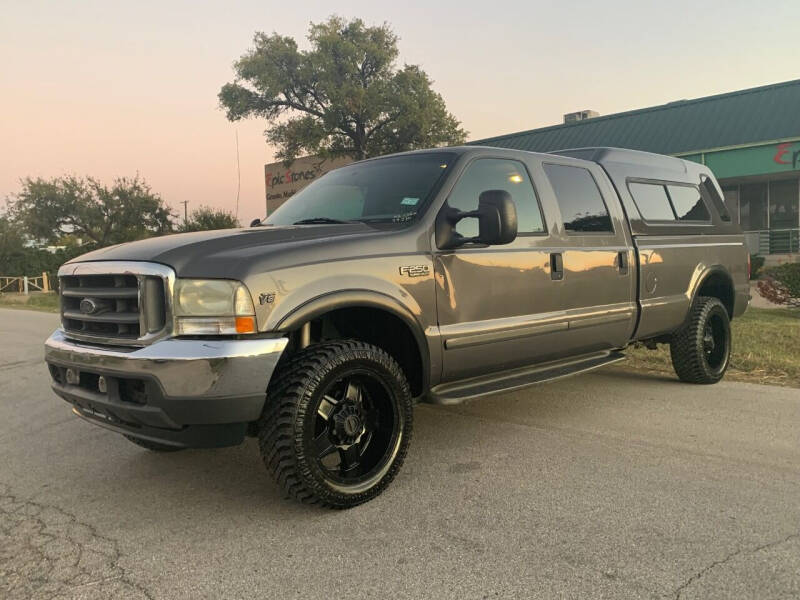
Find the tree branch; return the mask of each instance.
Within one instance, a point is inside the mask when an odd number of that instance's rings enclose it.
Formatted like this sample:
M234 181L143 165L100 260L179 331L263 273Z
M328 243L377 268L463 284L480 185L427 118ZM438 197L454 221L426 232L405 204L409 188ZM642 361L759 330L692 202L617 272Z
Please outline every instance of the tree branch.
M395 115L388 117L374 126L366 135L365 139L369 139L378 131L387 125L391 123L396 122L400 115L396 114Z

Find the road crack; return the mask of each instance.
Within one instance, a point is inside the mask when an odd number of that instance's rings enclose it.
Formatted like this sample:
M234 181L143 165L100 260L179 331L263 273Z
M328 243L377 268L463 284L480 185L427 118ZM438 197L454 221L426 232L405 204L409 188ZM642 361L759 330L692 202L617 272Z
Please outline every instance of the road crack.
M800 538L800 533L793 533L779 540L771 542L752 548L740 548L721 559L714 561L690 577L675 590L674 595L675 600L679 600L685 590L694 584L715 568L725 564L739 556L752 554L781 545L794 539Z
M8 485L0 483L0 597L9 600L33 599L38 600L64 599L74 597L81 588L93 587L93 598L124 598L134 600L154 600L153 596L146 588L132 580L128 572L119 564L122 557L117 541L100 534L93 525L78 520L76 516L66 512L57 507L19 497L13 493Z
M16 369L28 366L38 365L43 363L43 361L40 357L35 359L23 360L0 364L0 371L5 370Z

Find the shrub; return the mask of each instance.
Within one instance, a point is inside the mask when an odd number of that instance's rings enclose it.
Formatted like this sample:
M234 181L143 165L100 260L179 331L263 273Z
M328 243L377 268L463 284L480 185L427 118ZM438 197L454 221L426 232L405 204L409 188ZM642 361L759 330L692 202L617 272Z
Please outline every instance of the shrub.
M231 213L227 211L210 208L211 207L202 206L192 212L188 221L181 224L178 228L178 232L190 232L236 228L241 226L237 218Z
M758 255L750 255L751 265L750 280L756 280L760 277L760 272L763 266L765 261L765 257Z
M758 285L758 289L762 296L773 303L795 307L800 307L800 263L788 263L765 270L763 279L759 280Z

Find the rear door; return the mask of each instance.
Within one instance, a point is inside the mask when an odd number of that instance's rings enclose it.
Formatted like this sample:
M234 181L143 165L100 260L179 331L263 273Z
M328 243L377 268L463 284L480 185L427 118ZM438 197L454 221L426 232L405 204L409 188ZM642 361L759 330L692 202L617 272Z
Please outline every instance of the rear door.
M561 267L561 309L565 311L568 323L568 331L565 342L571 354L577 354L623 347L631 339L637 318L636 291L636 260L627 221L615 191L605 174L599 166L590 163L549 158L543 160L542 169L548 185L542 187L542 194L550 194L560 214L557 224L558 239L553 241L553 254L550 265Z

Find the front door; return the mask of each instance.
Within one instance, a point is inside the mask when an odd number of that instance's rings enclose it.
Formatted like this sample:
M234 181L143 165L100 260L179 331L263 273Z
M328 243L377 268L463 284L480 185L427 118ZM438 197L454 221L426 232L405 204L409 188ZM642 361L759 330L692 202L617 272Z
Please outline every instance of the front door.
M525 164L514 159L475 158L467 165L448 197L446 205L464 211L476 210L480 193L489 190L506 190L515 203L518 219L518 236L511 244L485 247L467 244L454 250L437 251L434 257L438 317L443 346L443 382L528 364L554 352L558 333L567 324L548 321L563 301L560 287L550 274L551 234L547 228L547 220ZM477 236L477 220L467 218L458 222L457 231L465 237Z

